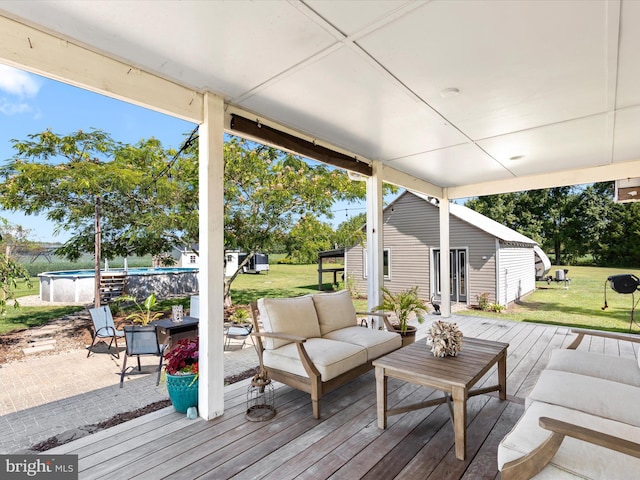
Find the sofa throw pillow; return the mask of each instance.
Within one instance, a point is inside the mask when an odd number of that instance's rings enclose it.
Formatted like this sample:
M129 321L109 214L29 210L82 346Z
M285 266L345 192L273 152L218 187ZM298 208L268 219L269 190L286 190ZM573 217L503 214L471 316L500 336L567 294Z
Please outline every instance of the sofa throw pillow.
M357 326L356 312L351 298L347 290L342 290L337 292L312 295L320 326L320 331L323 336L332 331L348 327Z
M263 325L265 331L269 333L278 333L301 336L307 338L320 337L320 330L316 313L313 301L310 296L301 296L303 297L285 298L265 298L258 300L258 307ZM265 348L270 349L278 348L291 342L284 340L267 338L265 341Z

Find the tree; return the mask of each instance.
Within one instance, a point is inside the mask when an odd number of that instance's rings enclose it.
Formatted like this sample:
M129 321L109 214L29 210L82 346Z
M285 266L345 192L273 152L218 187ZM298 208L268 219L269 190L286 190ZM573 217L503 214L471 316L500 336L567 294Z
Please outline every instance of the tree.
M575 187L559 187L555 188L479 197L465 202L467 206L531 238L542 245L543 250L554 250L556 263L560 265L564 261L574 259L583 251L582 244L577 240L581 234L576 229L580 226L577 222L576 213L580 199L578 191Z
M333 245L331 240L334 236L334 232L332 228L328 223L322 222L311 216L302 216L291 229L285 241L288 256L294 261L301 264L308 264L315 263L318 258L318 252L331 249Z
M14 300L13 306L18 308L19 304L14 297L14 291L17 286L17 279L23 279L28 288L32 288L29 274L26 268L22 265L16 262L4 253L0 252L0 314L5 315L7 304L9 300ZM3 238L0 234L0 244L3 244ZM1 219L5 225L7 220Z
M333 243L339 248L348 248L365 242L366 238L366 233L364 229L366 222L366 213L361 213L351 217L347 220L341 223L335 231Z
M305 161L300 157L236 137L230 137L224 144L225 170L225 244L227 248L234 248L247 252L248 256L235 274L225 280L225 297L228 302L232 283L242 268L256 252L267 251L277 243L284 243L294 225L301 223L296 231L299 235L312 226L311 218L322 215L332 218L331 207L338 200L354 201L366 197L364 182L351 182L345 172L319 164Z
M135 147L115 142L108 134L99 130L88 132L80 131L64 136L47 131L30 135L26 141L12 140L17 154L0 172L5 181L0 184L0 204L7 209L24 211L27 215L43 213L61 229L71 232L72 238L55 252L71 260L79 258L83 253L94 252L96 204L100 203L101 237L101 255L107 258L132 255L159 254L170 251L173 245L184 241L190 245L197 242L197 226L193 232L193 216L197 225L197 179L196 169L188 159L167 159L173 152L163 150L161 143L155 139L141 140ZM184 208L184 196L190 194L189 208Z
M4 181L0 186L0 202L4 208L23 211L27 214L44 214L62 229L72 232L72 238L55 252L73 261L85 252L94 252L95 265L96 305L99 305L100 259L106 257L167 253L180 238L181 226L191 226L190 221L175 221L175 215L182 214L182 194L195 190L184 185L176 158L170 161L160 142L154 139L141 140L135 147L115 142L107 133L97 130L87 132L79 131L63 137L48 130L41 133L29 135L26 141L13 140L13 146L17 153L10 163L0 170ZM197 183L194 197L197 204ZM189 173L194 169L184 168Z

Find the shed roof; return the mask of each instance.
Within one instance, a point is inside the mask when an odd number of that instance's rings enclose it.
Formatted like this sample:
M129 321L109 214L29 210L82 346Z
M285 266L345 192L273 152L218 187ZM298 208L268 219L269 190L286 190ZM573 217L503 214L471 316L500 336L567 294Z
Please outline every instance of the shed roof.
M515 243L522 244L537 245L537 242L526 236L521 234L516 231L489 218L488 217L465 206L454 203L450 203L450 214L476 227L497 238L504 243ZM432 202L433 198L426 195L410 191L406 191L431 204L437 206Z

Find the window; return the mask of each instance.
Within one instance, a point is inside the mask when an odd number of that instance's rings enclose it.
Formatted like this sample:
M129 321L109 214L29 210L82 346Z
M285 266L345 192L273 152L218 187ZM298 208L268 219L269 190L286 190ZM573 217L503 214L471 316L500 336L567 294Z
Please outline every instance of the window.
M192 264L196 264L197 262L197 256L195 255L190 255L189 258L189 263Z
M383 273L385 279L390 279L390 249L386 247L383 251ZM368 274L367 271L367 251L365 248L363 251L363 278L367 278Z

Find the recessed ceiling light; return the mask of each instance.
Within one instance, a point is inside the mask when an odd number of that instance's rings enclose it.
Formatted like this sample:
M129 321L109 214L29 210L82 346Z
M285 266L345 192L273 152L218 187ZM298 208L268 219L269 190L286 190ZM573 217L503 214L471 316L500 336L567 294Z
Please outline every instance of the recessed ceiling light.
M441 97L444 98L454 97L460 93L460 89L456 88L451 87L453 88L449 88L443 89L440 93Z
M524 156L526 155L517 155L510 157L509 160L515 161L520 160L526 157Z

